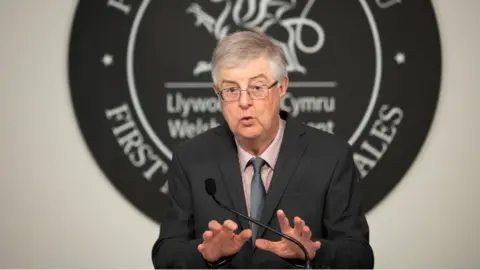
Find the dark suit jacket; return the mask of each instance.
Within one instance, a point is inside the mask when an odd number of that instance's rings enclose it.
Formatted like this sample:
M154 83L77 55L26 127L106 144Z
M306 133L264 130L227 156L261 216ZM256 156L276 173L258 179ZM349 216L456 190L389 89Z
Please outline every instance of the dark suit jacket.
M302 217L312 232L312 239L321 241L321 245L313 262L314 268L373 268L374 264L373 252L369 244L369 228L362 209L358 183L358 175L352 159L352 151L348 144L328 133L309 127L281 113L282 118L287 120L285 132L270 188L266 196L266 201L261 221L275 229L280 230L275 211L283 208L292 225L294 216ZM152 259L155 268L209 268L196 248L202 241L202 235L208 228L209 221L216 220L221 223L228 218L239 224L238 232L249 227L249 222L218 206L205 191L204 182L207 178L214 178L217 188L216 197L226 205L242 213L247 213L235 141L226 124L209 130L179 145L174 152L169 173L169 186L170 202L165 219L161 226L159 237L153 246ZM302 261L288 260L256 248L248 241L239 252L231 258L223 268L290 268ZM279 240L278 235L260 228L258 233L260 237L271 240Z

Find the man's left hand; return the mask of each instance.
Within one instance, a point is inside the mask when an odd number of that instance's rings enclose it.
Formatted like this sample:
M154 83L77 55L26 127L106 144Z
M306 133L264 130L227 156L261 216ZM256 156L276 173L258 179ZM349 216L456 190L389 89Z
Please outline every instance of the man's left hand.
M309 255L310 259L314 258L317 250L318 250L322 244L318 241L313 242L311 239L312 234L309 228L301 218L297 217L294 218L294 227L292 228L289 223L288 219L282 210L277 210L277 216L279 221L281 232L299 241L306 249ZM263 239L257 239L255 244L259 248L266 251L270 251L280 257L288 259L299 259L306 260L303 251L295 243L283 238L279 241L271 241Z

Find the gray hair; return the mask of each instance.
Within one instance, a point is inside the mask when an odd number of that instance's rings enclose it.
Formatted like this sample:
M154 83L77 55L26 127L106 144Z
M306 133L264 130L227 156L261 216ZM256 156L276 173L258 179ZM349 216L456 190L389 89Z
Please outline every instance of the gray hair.
M227 68L236 67L248 61L264 56L270 61L270 70L275 79L280 81L287 76L286 63L283 51L273 40L266 35L261 33L250 31L239 31L227 36L219 41L213 53L211 64L212 65L211 72L212 79L214 84L217 85L218 81L218 74L221 68Z

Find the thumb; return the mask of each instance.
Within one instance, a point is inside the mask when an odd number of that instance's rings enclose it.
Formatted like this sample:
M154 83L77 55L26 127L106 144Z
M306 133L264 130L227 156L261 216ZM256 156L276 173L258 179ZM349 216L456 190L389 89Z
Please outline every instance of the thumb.
M275 245L275 243L271 241L263 239L257 239L255 243L256 247L257 247L263 250L268 251L274 252L277 245Z
M242 243L246 242L247 241L251 238L252 234L252 230L250 229L246 229L242 231L239 235L241 237L239 237Z

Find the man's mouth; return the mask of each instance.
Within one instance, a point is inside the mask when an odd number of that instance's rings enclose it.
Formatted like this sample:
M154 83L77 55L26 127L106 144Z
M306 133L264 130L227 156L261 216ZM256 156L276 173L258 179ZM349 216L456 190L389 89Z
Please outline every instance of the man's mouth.
M246 117L243 117L239 120L244 121L245 121L253 119L253 117L248 116L244 116Z

